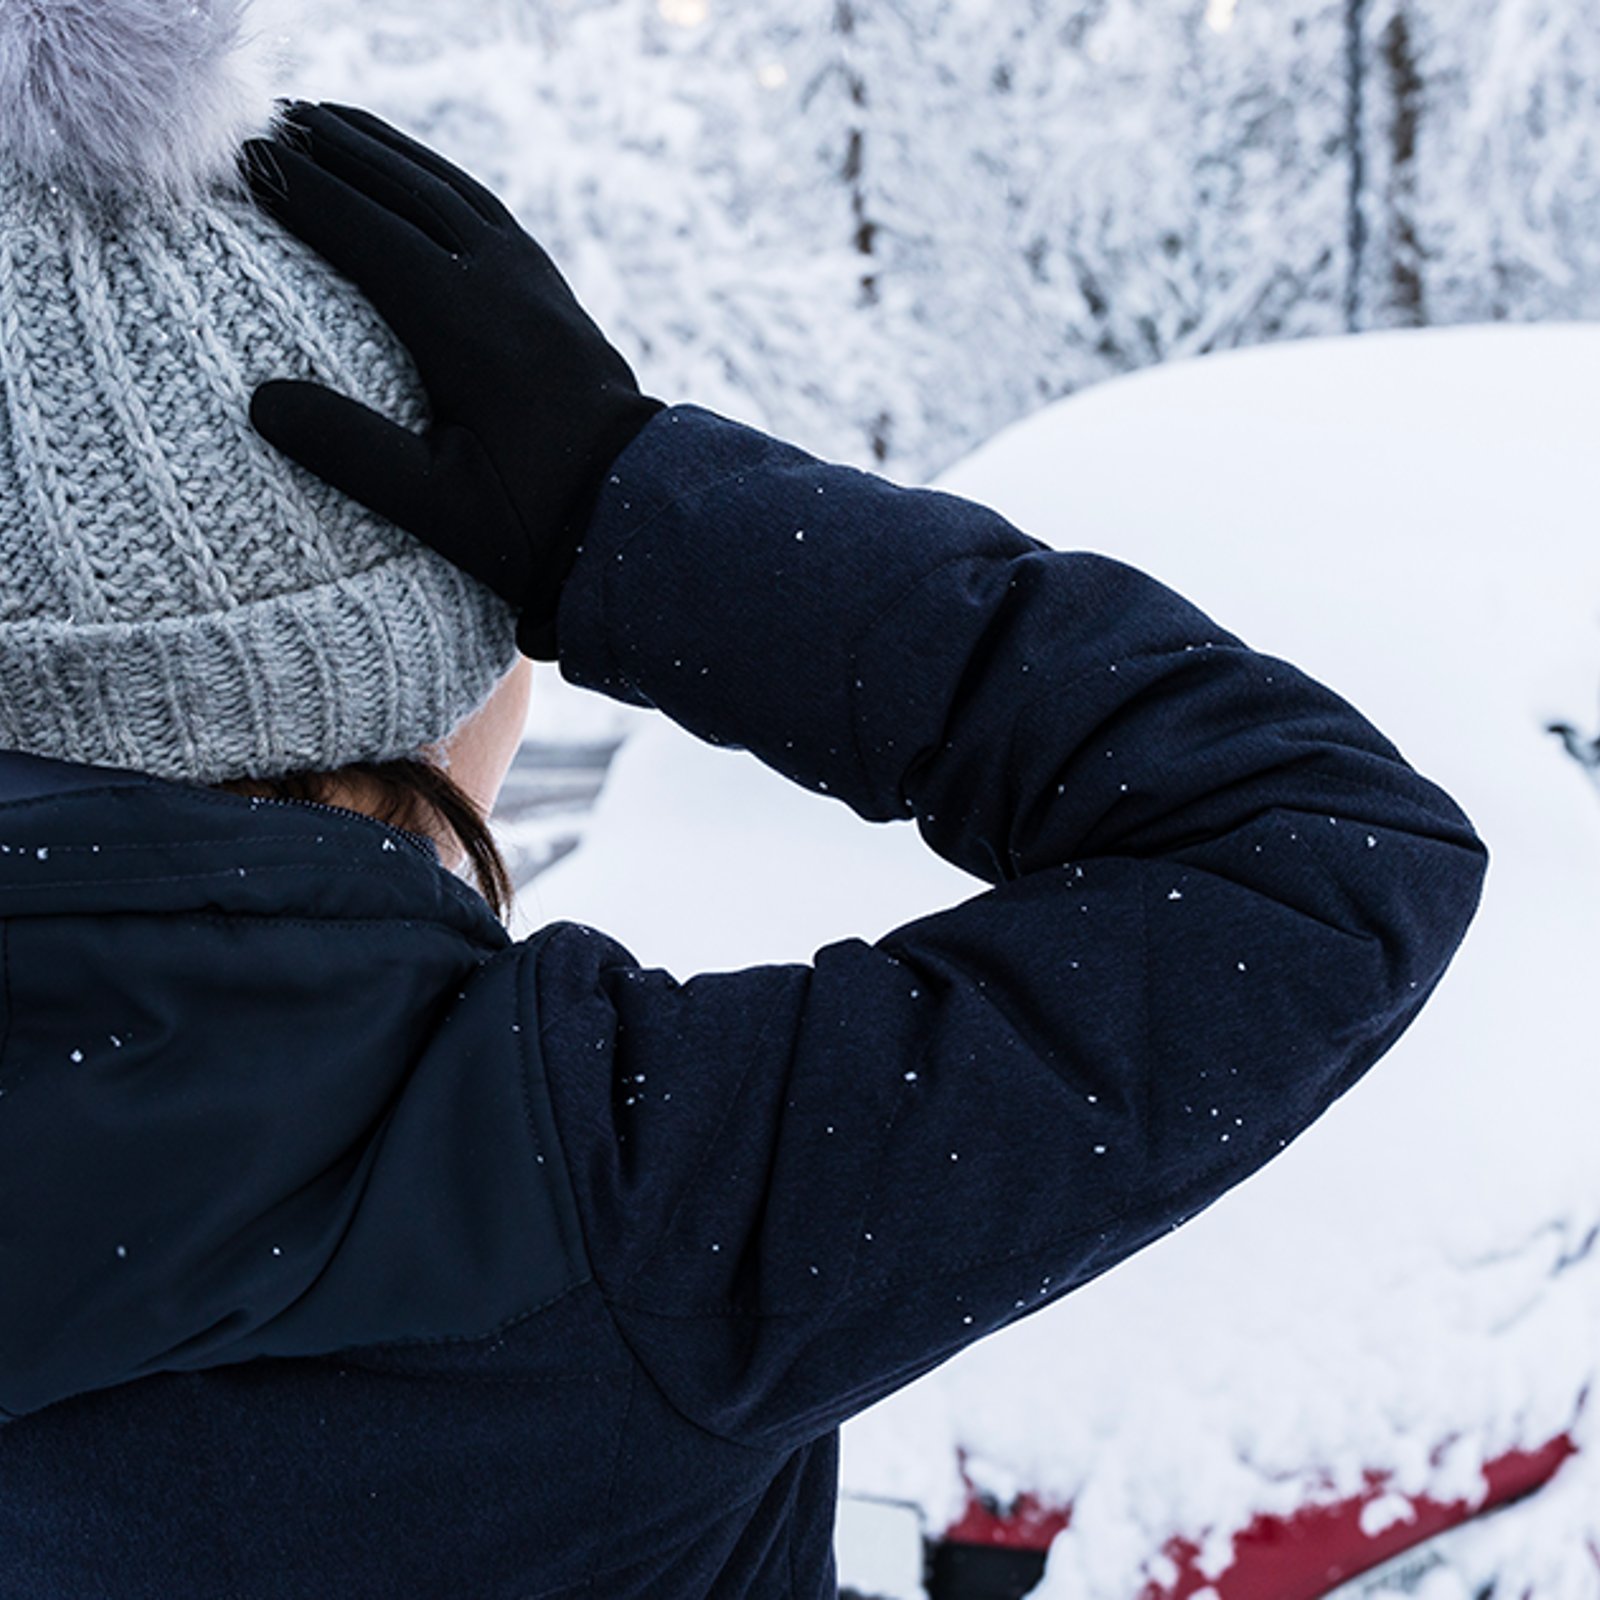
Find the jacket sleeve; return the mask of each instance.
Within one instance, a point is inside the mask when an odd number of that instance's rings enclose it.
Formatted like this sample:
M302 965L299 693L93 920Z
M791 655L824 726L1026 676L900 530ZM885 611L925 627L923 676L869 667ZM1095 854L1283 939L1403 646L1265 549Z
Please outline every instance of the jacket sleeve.
M820 1433L1000 1326L1060 1297L1177 1226L1281 1151L1395 1041L1440 978L1476 908L1486 856L1464 815L1351 706L1289 665L1253 652L1163 585L1110 558L1052 552L982 506L832 465L695 407L660 415L617 463L561 604L562 670L574 681L664 712L704 739L738 747L872 820L914 819L928 845L990 887L885 937L825 947L813 963L677 979L638 968L624 950L591 930L556 924L529 941L546 1069L593 1272L635 1357L681 1414L725 1439L784 1447Z

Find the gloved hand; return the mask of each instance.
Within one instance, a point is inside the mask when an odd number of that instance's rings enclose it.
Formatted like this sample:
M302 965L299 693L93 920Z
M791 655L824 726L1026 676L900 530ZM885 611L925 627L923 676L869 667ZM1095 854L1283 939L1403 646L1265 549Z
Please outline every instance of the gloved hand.
M518 645L535 659L555 659L554 621L560 593L610 465L664 404L641 394L630 367L583 310L548 256L489 191L437 154L364 111L340 105L290 105L286 134L247 142L245 168L258 203L358 285L409 350L429 395L434 425L422 436L319 384L271 381L255 391L250 416L259 433L299 464L418 537L518 608Z

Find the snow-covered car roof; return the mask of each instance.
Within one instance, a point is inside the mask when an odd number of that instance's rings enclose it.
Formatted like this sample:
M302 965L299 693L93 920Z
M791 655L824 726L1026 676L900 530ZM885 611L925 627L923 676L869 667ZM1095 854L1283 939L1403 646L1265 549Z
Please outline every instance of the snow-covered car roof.
M1545 326L1366 335L1215 356L1135 375L1083 393L1009 428L938 485L986 503L1049 544L1116 555L1171 584L1257 648L1290 659L1350 699L1466 808L1493 856L1481 915L1433 1003L1381 1066L1282 1158L1179 1232L1069 1298L985 1342L846 1427L844 1489L914 1502L932 1531L953 1523L975 1489L1004 1505L1023 1492L1071 1510L1038 1594L1056 1598L1174 1593L1173 1541L1189 1540L1192 1571L1221 1581L1252 1518L1358 1497L1368 1534L1403 1522L1418 1499L1476 1504L1487 1462L1567 1435L1579 1451L1522 1512L1515 1550L1471 1552L1516 1595L1600 1593L1600 1436L1582 1401L1600 1366L1600 1179L1596 1175L1600 1043L1588 1011L1600 947L1600 790L1548 725L1568 722L1579 745L1600 730L1600 326ZM878 934L980 887L927 852L909 827L873 827L735 753L707 748L661 719L641 723L618 758L583 847L530 888L523 909L537 922L563 917L604 926L646 963L687 972L806 958L831 939Z

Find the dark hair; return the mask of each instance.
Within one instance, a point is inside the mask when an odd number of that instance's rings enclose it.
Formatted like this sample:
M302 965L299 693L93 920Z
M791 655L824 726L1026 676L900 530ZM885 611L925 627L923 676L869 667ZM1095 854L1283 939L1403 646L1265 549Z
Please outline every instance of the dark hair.
M516 890L501 850L479 808L445 771L417 757L381 762L359 762L329 773L297 772L273 778L245 779L218 785L232 792L275 799L331 803L327 797L345 787L376 795L378 820L414 833L431 834L441 826L457 840L471 864L480 892L502 922L509 916Z

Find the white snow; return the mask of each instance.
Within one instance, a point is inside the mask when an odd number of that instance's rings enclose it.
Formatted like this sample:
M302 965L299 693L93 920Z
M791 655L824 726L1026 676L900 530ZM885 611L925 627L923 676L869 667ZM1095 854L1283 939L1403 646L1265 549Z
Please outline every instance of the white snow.
M1411 1501L1401 1494L1389 1493L1368 1503L1363 1509L1359 1518L1362 1531L1369 1537L1376 1537L1392 1527L1415 1519L1415 1509Z
M1600 1437L1578 1400L1600 1367L1600 1191L1594 1155L1600 1087L1589 1001L1600 938L1600 799L1544 724L1560 717L1594 733L1600 667L1600 327L1556 326L1375 335L1211 357L1109 382L1006 431L950 474L942 486L992 505L1038 538L1122 557L1172 584L1258 648L1287 657L1344 693L1467 808L1494 854L1483 911L1447 980L1421 1019L1373 1075L1271 1167L1205 1214L1085 1290L977 1347L846 1427L845 1488L917 1503L935 1530L961 1508L957 1445L981 1486L1076 1502L1039 1593L1060 1600L1134 1595L1170 1535L1201 1541L1208 1577L1226 1570L1233 1534L1254 1515L1361 1491L1367 1471L1388 1474L1391 1493L1474 1498L1484 1461L1570 1429L1586 1449L1546 1492L1461 1541L1463 1582L1498 1574L1506 1590L1582 1600L1600 1593L1600 1571L1584 1543L1600 1536ZM735 753L703 747L659 718L644 723L621 754L582 850L534 884L528 915L590 921L677 973L805 958L831 938L876 935L974 889L903 827L874 829Z

